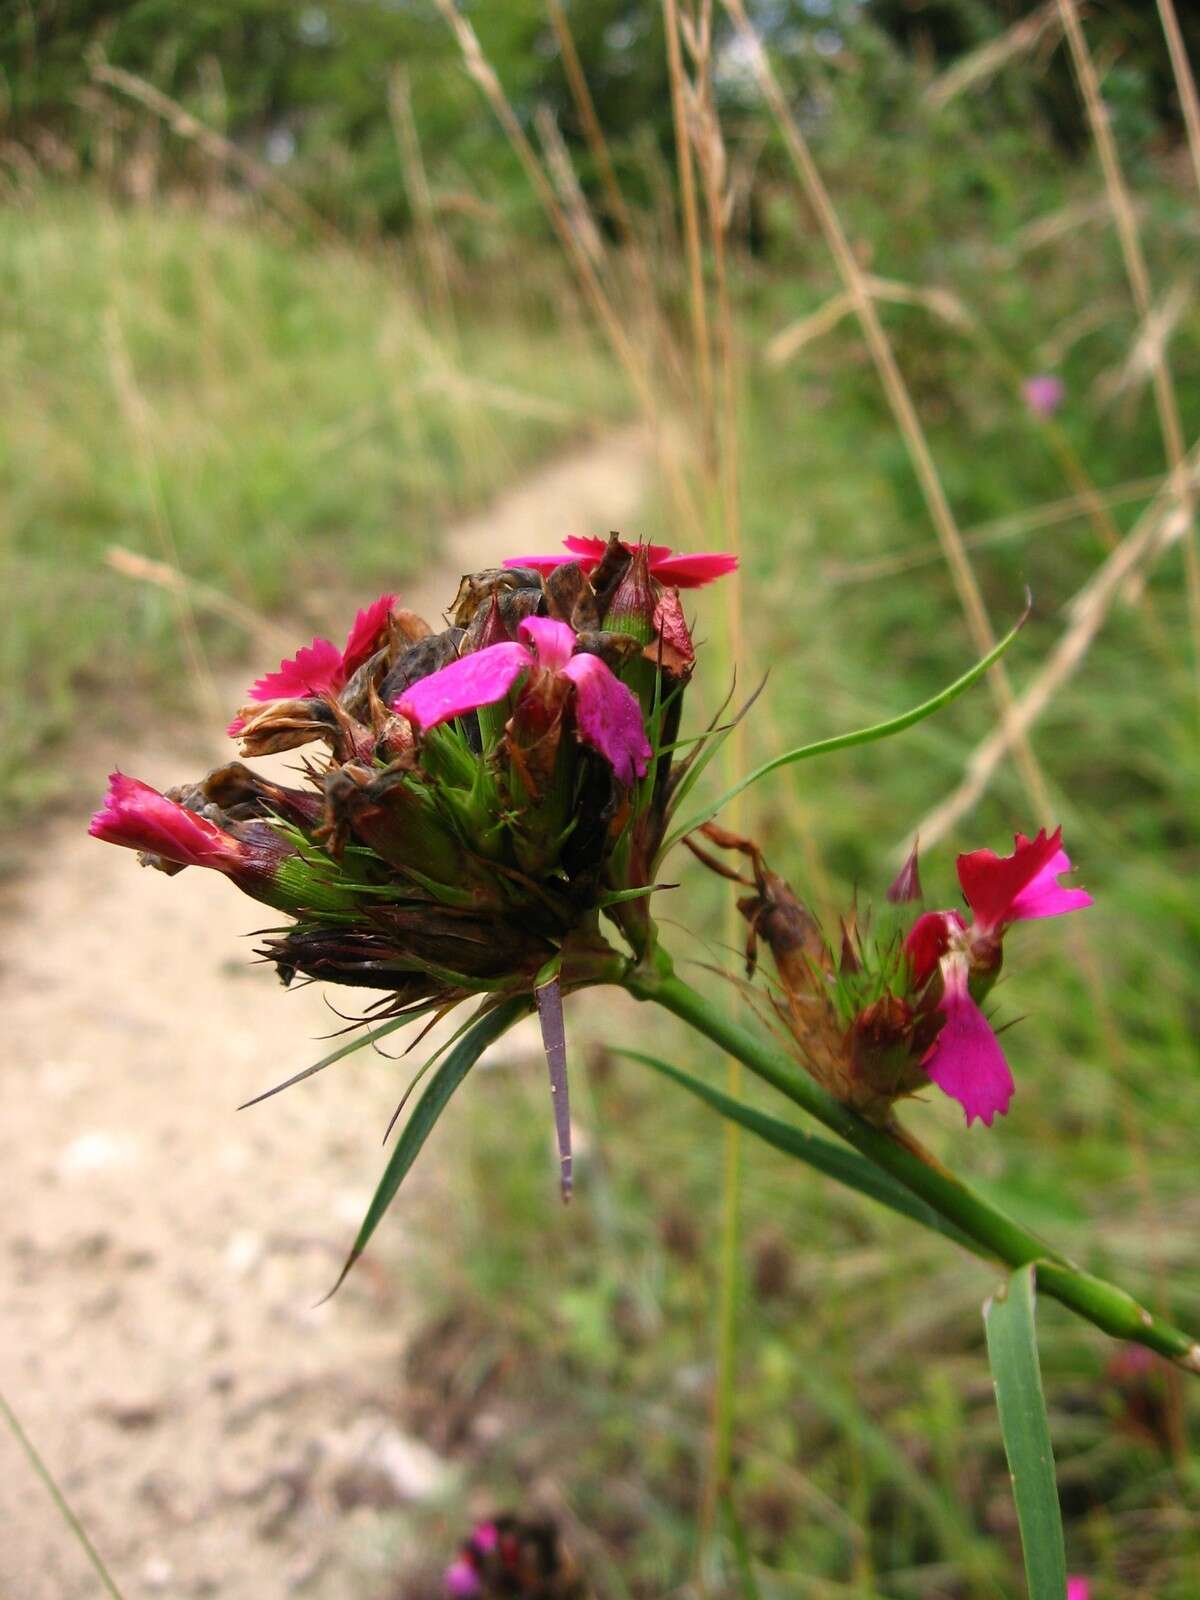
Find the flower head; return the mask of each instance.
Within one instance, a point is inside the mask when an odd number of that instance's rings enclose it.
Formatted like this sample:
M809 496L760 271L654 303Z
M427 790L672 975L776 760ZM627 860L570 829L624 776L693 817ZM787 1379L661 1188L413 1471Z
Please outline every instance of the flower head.
M930 1080L962 1105L968 1125L977 1118L990 1127L994 1117L1007 1111L1015 1086L999 1042L978 1003L999 973L1004 932L1016 922L1053 916L1088 907L1093 903L1087 891L1061 885L1058 880L1072 865L1061 845L1061 828L1048 835L1043 828L1033 840L1017 834L1013 854L1001 858L987 848L957 857L958 878L973 919L969 925L956 910L923 912L904 942L914 991L924 991L945 1020L923 1063Z
M1067 1582L1066 1600L1089 1600L1090 1588L1088 1578L1081 1576L1075 1575L1068 1577Z
M735 570L739 559L729 553L673 553L669 547L651 544L646 545L650 575L661 584L679 589L701 587ZM574 561L588 576L598 567L608 547L607 542L601 537L568 536L563 542L569 554L510 558L503 563L507 567L532 569L545 574ZM622 541L623 548L631 554L636 547Z
M526 678L522 699L569 693L573 700L578 737L607 760L619 781L626 786L645 774L651 753L638 700L599 656L587 652L575 653L577 637L570 625L545 617L529 617L521 621L518 631L525 642L503 641L462 657L412 686L397 703L399 712L425 731L505 698L521 678Z

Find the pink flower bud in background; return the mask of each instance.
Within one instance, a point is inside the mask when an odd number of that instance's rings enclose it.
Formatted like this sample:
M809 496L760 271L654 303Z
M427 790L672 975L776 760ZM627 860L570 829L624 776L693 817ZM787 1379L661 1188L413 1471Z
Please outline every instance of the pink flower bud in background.
M1038 374L1026 379L1022 386L1022 394L1029 413L1041 419L1052 418L1065 400L1066 390L1063 381L1054 374Z
M460 1557L447 1568L444 1574L445 1593L454 1600L463 1600L478 1593L480 1586L479 1577L474 1567L466 1557Z
M1067 1587L1066 1600L1089 1600L1090 1587L1088 1580L1084 1577L1076 1575L1067 1577Z

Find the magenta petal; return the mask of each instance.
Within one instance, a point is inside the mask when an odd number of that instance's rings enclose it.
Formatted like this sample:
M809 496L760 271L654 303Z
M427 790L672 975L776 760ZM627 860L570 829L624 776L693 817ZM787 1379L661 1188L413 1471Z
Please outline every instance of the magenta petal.
M996 1114L1005 1114L1016 1087L999 1043L989 1023L968 992L966 967L958 961L948 961L943 968L945 988L940 1007L946 1018L924 1066L931 1080L964 1108L968 1127L976 1117L990 1126Z
M586 571L589 567L599 563L605 552L608 543L604 538L597 536L584 536L572 535L563 539L564 546L573 554L567 559L578 560Z
M563 675L571 679L576 688L576 723L581 740L607 758L619 781L626 786L645 773L652 752L644 729L641 707L635 695L618 679L598 656L582 653L572 657L563 669Z
M1071 862L1065 851L1059 849L1047 864L1013 899L1009 912L1009 921L1028 920L1057 915L1088 907L1093 904L1092 898L1084 889L1060 886L1056 880L1071 869Z
M423 729L428 729L478 708L502 700L518 677L532 665L532 657L524 646L515 642L503 642L459 658L438 671L412 685L397 703L395 709Z
M310 646L301 648L293 658L283 661L278 671L257 679L249 691L249 698L258 701L295 698L335 691L344 683L341 651L328 639L316 638Z
M548 617L528 617L521 621L518 631L536 650L539 667L553 673L561 672L571 658L575 647L576 635L573 629L567 624Z
M341 667L345 682L349 680L362 664L371 657L379 646L398 597L387 592L369 606L359 610L349 632L346 646L341 658Z
M182 865L205 866L228 872L240 864L245 853L243 844L214 823L186 809L143 782L118 771L111 774L104 804L91 818L88 833L103 841L161 856Z
M654 577L663 583L682 589L701 587L735 570L738 565L738 558L731 554L713 552L668 554L660 558L651 557L651 570Z
M1089 1582L1084 1576L1068 1576L1067 1583L1066 1600L1089 1600Z

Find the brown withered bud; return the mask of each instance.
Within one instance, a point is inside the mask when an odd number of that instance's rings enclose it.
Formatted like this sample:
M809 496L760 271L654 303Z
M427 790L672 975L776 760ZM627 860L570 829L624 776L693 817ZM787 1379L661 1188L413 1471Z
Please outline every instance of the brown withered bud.
M592 631L578 634L575 650L576 654L587 653L599 656L614 673L618 673L627 662L640 653L640 642L631 635L618 632L600 632Z
M568 623L577 633L593 631L600 627L600 612L595 592L578 563L569 562L552 570L543 578L548 614L557 620Z
M593 590L596 596L601 616L605 615L614 592L631 558L630 550L622 543L619 533L611 532L604 552L590 579Z
M392 659L398 657L403 651L431 634L433 630L425 619L409 609L398 607L393 610L389 619L389 651Z
M494 593L505 593L521 589L533 589L541 596L542 590L542 577L534 568L494 568L463 576L454 601L447 614L456 627L466 629L478 611Z
M412 963L385 935L358 928L327 925L307 929L297 928L280 937L268 939L255 953L275 963L281 979L286 986L298 975L356 986L388 990L408 1004L438 993L445 986L414 967Z
M255 757L300 747L316 740L323 740L333 745L339 734L338 716L331 702L321 696L249 704L241 708L238 715L241 725L238 731L242 756Z
M230 822L265 816L276 815L305 827L315 824L321 815L321 797L309 790L300 790L276 783L237 760L212 770L196 784L174 787L164 791L167 797L222 827L228 827Z
M407 648L398 658L378 688L379 698L390 708L413 683L431 675L457 658L464 636L463 628L452 627L435 634L428 635Z
M387 668L388 650L380 649L360 666L338 694L338 699L344 711L357 720L365 723L371 720L370 706L372 694Z

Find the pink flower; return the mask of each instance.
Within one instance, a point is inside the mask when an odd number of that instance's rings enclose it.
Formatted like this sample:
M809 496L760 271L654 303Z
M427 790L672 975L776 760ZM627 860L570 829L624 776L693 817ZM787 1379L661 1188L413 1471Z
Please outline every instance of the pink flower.
M607 759L621 783L628 785L646 772L651 753L638 700L599 657L588 653L573 654L577 636L567 624L549 618L533 617L522 620L518 631L528 643L513 641L499 643L462 657L411 686L396 704L400 713L424 730L503 699L523 675L530 674L525 693L545 685L545 680L566 680L573 692L576 725L580 740Z
M446 1594L454 1600L463 1600L477 1594L480 1588L479 1576L470 1561L464 1556L457 1559L445 1570L444 1579Z
M921 989L940 968L942 991L937 1003L944 1022L923 1064L932 1082L962 1105L968 1125L977 1118L990 1127L995 1115L1007 1112L1015 1086L998 1039L970 991L971 974L994 975L999 965L1002 935L1014 922L1064 914L1093 904L1085 890L1061 886L1057 880L1072 867L1061 845L1061 828L1048 836L1043 828L1033 841L1018 833L1013 854L1003 858L986 849L958 856L957 867L960 884L974 918L969 926L956 910L927 912L917 919L904 943L914 988Z
M669 547L651 544L647 546L650 575L664 585L681 589L701 587L736 569L739 559L730 553L672 553ZM508 558L504 563L505 567L528 567L544 573L571 562L578 562L585 574L590 574L599 563L608 543L601 537L568 536L563 542L570 554ZM623 547L632 553L632 546L622 540Z
M1022 385L1022 394L1028 409L1033 415L1044 419L1052 417L1059 409L1065 398L1066 390L1063 381L1054 374L1040 374L1029 377Z
M117 771L111 774L104 804L92 817L88 833L104 841L157 855L183 866L205 866L231 874L245 863L246 849L243 843L209 820L184 808L147 784Z
M371 605L358 611L342 651L330 640L318 637L310 645L299 649L294 657L281 662L279 670L257 679L248 692L248 698L253 701L302 698L324 694L337 694L379 646L396 602L396 595L384 594ZM245 725L245 719L239 716L229 726L228 733L236 737Z
M1067 1582L1066 1600L1089 1600L1090 1587L1087 1578L1077 1575L1068 1577Z

